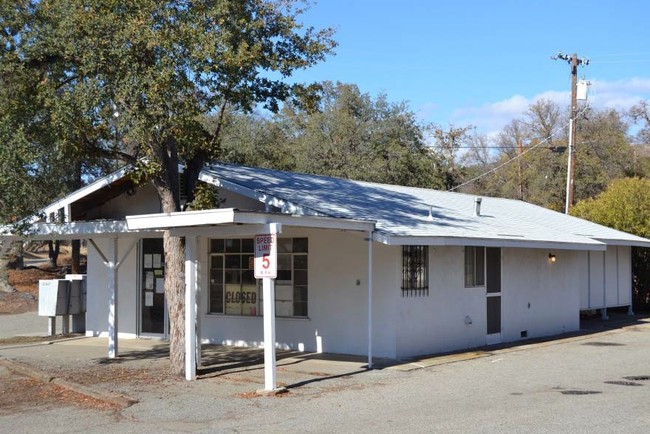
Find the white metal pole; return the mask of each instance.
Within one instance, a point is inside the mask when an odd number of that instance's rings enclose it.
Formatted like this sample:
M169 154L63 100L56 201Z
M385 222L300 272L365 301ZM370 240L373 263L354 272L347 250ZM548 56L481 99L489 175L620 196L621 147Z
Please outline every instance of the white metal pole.
M118 302L118 238L113 238L109 244L109 255L110 259L107 264L108 268L109 303L109 316L108 320L109 324L108 337L108 358L115 358L118 353L118 312L117 308Z
M264 337L264 362L265 384L265 391L272 391L276 390L276 375L275 324L275 283L274 279L268 278L263 278L263 315ZM268 225L270 234L275 235L281 231L281 225L272 223Z
M568 153L567 174L566 189L565 214L569 214L571 194L570 194L572 186L573 178L571 171L572 171L573 147L573 136L572 132L574 119L571 117L569 121L569 130Z
M606 261L607 253L607 249L603 253L603 307L601 311L601 320L608 320L609 318L607 312L607 289L608 291L607 284L607 259Z
M264 357L265 391L272 391L276 389L276 363L275 340L275 298L274 283L271 278L263 278L263 301L264 315L263 319L264 325Z
M368 368L372 368L373 364L372 359L372 341L373 337L372 328L372 312L373 274L373 260L372 231L370 231L368 235L368 304Z
M187 381L195 380L197 367L196 358L196 297L197 277L196 268L197 250L196 246L197 242L197 237L193 236L187 236L185 242L185 377Z

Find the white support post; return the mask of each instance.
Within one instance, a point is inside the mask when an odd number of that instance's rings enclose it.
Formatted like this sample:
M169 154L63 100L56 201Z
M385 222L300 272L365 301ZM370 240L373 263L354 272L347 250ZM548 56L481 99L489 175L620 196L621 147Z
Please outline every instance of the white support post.
M270 278L263 278L263 305L264 313L263 317L264 327L264 357L265 391L272 391L276 389L276 362L275 339L275 300L274 281Z
M275 283L274 279L268 278L263 278L263 310L264 338L264 357L265 391L271 392L276 390L276 377L275 320ZM273 234L277 234L281 232L281 225L272 223L268 227L268 233Z
M368 235L368 304L368 369L372 368L373 364L372 359L372 342L373 338L372 329L372 311L373 303L372 305L373 283L373 248L372 231L370 231Z
M185 376L186 380L191 381L196 379L197 363L196 350L197 352L196 344L197 340L196 325L197 312L196 299L197 277L197 237L193 236L188 236L185 240Z
M109 308L109 312L108 321L109 325L108 354L109 358L115 358L118 353L117 335L118 335L117 309L118 277L118 270L120 265L129 255L137 243L137 240L133 241L122 258L118 260L118 238L112 238L109 243L109 255L105 255L93 239L88 239L89 243L96 251L101 258L104 264L108 269Z
M109 243L109 252L108 257L110 258L107 263L108 271L109 306L108 325L109 325L108 336L108 358L116 358L118 354L118 309L117 311L118 302L118 238L113 238Z
M70 333L70 315L63 315L61 319L62 323L62 335L69 335Z
M633 317L634 313L633 308L633 303L634 297L632 285L630 285L630 295L629 293L630 300L630 304L628 308L628 315ZM632 254L632 248L630 248L629 253L630 253L629 260L629 275L632 276L632 260L631 256Z
M606 264L607 266L607 251L604 251L603 254L603 307L601 310L601 320L608 320L609 318L607 312L607 269Z
M56 334L56 316L52 316L48 317L48 336L55 336Z

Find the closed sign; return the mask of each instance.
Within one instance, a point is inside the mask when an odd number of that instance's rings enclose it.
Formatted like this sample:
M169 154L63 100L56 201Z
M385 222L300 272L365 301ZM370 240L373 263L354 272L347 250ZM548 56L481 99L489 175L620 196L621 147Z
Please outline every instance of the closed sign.
M255 236L255 259L254 274L255 278L277 278L277 234L261 234Z

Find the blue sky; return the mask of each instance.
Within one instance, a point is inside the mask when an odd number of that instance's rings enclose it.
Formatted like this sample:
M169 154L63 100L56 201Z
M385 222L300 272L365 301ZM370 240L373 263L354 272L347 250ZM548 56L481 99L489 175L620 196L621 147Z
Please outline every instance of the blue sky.
M560 50L591 59L591 65L579 69L579 77L591 81L589 102L595 107L624 109L640 99L650 99L650 0L590 0L450 0L321 0L302 16L303 23L317 27L332 27L336 30L337 52L321 64L295 75L298 81L330 80L357 84L361 90L374 96L384 92L392 102L408 101L411 109L423 120L446 125L475 125L480 133L489 133L499 130L512 119L518 117L540 96L569 105L570 67L566 62L549 59Z

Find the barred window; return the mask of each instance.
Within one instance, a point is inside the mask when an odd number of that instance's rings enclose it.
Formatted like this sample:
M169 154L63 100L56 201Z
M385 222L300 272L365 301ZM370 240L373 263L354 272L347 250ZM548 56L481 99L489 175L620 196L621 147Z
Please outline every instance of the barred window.
M403 246L402 259L402 296L425 296L429 294L428 281L428 246Z

